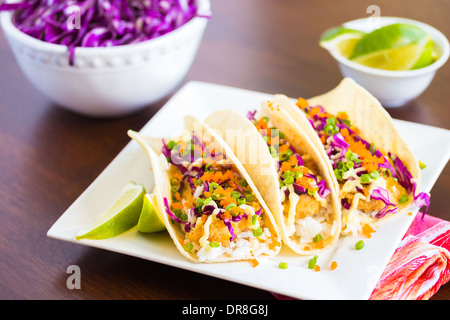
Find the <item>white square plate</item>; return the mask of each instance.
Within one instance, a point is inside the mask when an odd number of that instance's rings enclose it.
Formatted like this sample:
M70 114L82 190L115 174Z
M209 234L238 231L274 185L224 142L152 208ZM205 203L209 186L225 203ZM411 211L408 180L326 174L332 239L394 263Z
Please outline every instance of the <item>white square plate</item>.
M376 283L401 239L413 220L414 215L404 215L395 217L387 221L369 238L363 238L366 247L356 252L354 245L360 238L347 236L341 237L335 247L320 255L317 262L321 269L319 273L306 268L310 257L301 257L284 247L276 258L265 260L255 268L247 261L216 264L203 264L193 263L184 258L177 250L167 232L152 234L141 234L134 228L114 238L103 240L76 240L75 235L80 229L94 222L100 212L106 209L118 195L123 187L131 180L145 185L148 191L153 189L153 178L148 157L136 142L131 141L54 224L47 233L49 237L121 253L254 287L302 299L368 299ZM212 111L222 109L234 109L245 114L250 110L259 109L260 103L273 95L201 82L189 82L142 128L141 133L157 137L170 137L184 129L183 117L188 114L204 120ZM419 159L428 166L422 172L422 190L429 192L450 157L450 131L442 129L404 121L395 120L396 125ZM288 262L288 269L278 269L279 262ZM338 267L332 271L328 268L332 261L337 261Z

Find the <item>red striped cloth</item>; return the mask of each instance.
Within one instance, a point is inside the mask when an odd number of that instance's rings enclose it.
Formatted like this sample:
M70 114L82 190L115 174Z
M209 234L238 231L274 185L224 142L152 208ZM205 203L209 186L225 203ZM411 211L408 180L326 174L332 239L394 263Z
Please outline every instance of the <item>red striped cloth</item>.
M436 293L441 286L449 281L450 277L450 222L442 220L438 218L426 215L421 222L422 214L418 213L414 221L397 248L370 297L371 300L422 300L429 299L432 295Z
M449 281L450 277L450 222L426 214L422 222L422 214L419 212L397 248L383 273L370 297L371 300L422 300L429 299L432 295L436 293L441 286ZM282 295L273 293L276 298L283 300L292 298Z

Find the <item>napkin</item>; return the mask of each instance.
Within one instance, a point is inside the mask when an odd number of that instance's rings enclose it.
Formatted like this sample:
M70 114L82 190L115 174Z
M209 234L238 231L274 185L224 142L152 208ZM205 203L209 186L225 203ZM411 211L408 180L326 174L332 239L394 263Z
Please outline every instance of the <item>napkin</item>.
M422 300L429 299L432 295L436 293L441 286L449 281L450 277L450 222L428 215L423 216L419 211L413 222L395 251L390 261L384 271L370 297L370 300ZM293 299L286 296L274 293L275 298L284 300Z
M410 227L394 253L370 297L371 300L423 300L428 299L437 292L441 285L449 281L450 277L450 222L432 216L426 215L422 218L422 214L418 213Z

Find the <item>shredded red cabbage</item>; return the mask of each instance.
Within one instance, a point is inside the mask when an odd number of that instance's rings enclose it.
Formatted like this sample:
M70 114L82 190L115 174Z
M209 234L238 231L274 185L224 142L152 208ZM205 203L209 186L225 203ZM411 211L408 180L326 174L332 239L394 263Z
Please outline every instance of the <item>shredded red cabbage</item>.
M342 198L341 201L341 203L342 207L343 207L348 210L351 208L351 205L346 198Z
M213 205L205 205L202 210L202 214L209 215L213 213L213 211L217 208Z
M298 195L299 195L303 194L307 192L306 188L294 182L293 184L294 190L294 192Z
M69 51L69 62L73 66L76 47L104 47L124 45L145 41L164 35L178 28L196 16L200 17L209 18L210 14L199 14L196 0L67 0L63 1L47 0L23 0L17 3L6 3L0 0L0 11L14 11L13 22L16 27L23 32L37 39L47 42L67 46Z
M415 196L414 194L414 201L416 206L420 208L425 207L425 209L423 212L422 217L422 221L429 208L430 204L430 195L427 193L422 192Z
M412 192L414 188L413 184L411 180L413 177L411 173L406 168L403 163L396 155L389 153L390 158L393 160L394 168L395 175L398 180L399 184L403 186L408 194Z
M226 226L227 226L229 233L230 231L231 236L229 240L231 243L235 238L236 236L234 232L234 229L231 223L232 219L233 218L224 218L222 214L222 213L226 212L224 211L218 214L217 215L218 218L222 219L225 225Z
M403 163L396 155L389 153L390 158L393 160L394 166L394 170L399 183L403 186L408 193L412 193L414 198L415 205L419 208L425 207L425 208L422 214L422 221L429 208L431 200L429 194L422 192L416 195L417 186L416 182L412 180L413 178L412 174L411 174Z
M294 154L298 162L299 167L300 166L304 166L304 162L302 158L299 154L295 153Z

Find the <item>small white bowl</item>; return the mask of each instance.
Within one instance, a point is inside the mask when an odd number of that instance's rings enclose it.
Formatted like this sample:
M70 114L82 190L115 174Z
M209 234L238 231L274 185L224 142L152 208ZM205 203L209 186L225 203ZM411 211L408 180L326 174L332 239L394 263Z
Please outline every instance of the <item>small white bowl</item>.
M344 77L351 77L375 96L381 103L385 107L398 107L417 97L424 92L431 82L436 72L448 59L450 52L449 40L438 30L424 23L414 20L395 17L379 17L379 27L396 23L406 23L418 26L428 33L434 41L439 58L433 63L426 67L414 70L402 71L395 71L379 69L368 67L349 60L335 50L331 50L330 53L337 61L340 69ZM343 25L348 28L369 32L375 29L374 18L363 18L344 23Z
M114 47L88 48L75 48L75 66L69 66L68 51L66 46L47 43L34 38L22 32L13 25L10 12L1 12L1 25L15 57L23 72L29 80L41 93L60 106L81 114L96 117L108 117L121 116L135 112L165 97L183 80L190 68L198 50L208 18L195 17L184 25L163 36L139 43ZM198 0L200 14L210 12L210 0Z

